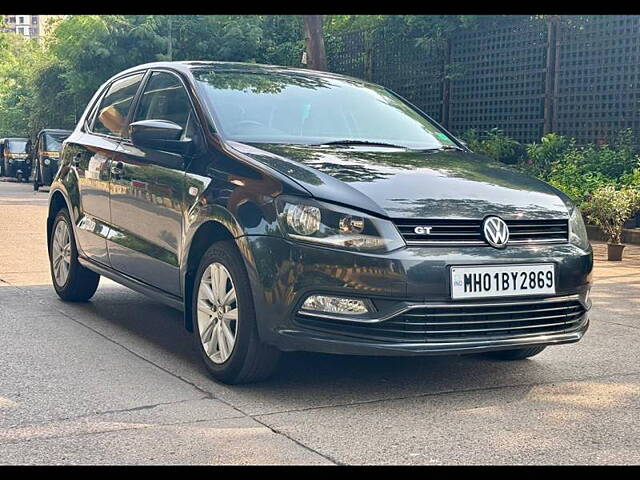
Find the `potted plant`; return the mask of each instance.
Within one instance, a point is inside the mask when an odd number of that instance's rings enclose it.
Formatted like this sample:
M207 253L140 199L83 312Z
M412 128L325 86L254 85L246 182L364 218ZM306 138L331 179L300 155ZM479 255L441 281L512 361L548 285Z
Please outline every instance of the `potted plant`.
M624 223L636 213L640 207L640 193L634 189L628 188L617 189L612 185L607 185L594 191L585 208L585 212L590 222L601 229L607 238L608 246L608 261L620 261L625 246L622 242L622 236Z

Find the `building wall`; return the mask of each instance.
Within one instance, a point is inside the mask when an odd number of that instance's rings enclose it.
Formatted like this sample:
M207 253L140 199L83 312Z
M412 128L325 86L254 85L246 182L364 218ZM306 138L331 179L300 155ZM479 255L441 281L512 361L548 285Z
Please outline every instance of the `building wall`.
M18 14L16 15L4 15L4 24L2 27L2 31L15 33L23 36L27 38L39 38L48 33L48 23L50 19L62 17L61 15L36 15Z

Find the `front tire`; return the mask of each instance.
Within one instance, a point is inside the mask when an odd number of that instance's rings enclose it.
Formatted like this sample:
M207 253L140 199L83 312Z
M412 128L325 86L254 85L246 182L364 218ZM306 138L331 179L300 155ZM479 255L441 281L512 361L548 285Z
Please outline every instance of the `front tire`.
M492 358L503 360L507 360L511 361L516 360L521 360L532 357L540 353L547 347L543 345L544 346L535 346L526 348L507 350L500 350L489 352L488 351L486 355Z
M62 300L74 302L87 301L94 295L99 283L100 275L80 265L72 225L68 212L65 207L57 213L53 225L49 248L50 267L53 285L56 292Z
M33 179L33 183L34 191L38 191L41 185L38 181L38 177L39 167L37 164L36 167L34 170Z
M242 259L234 244L230 241L222 241L214 244L204 253L196 274L192 296L192 316L194 340L208 371L213 378L222 382L232 384L253 382L267 378L275 371L280 354L278 350L262 342L259 338L254 308L254 304L247 273Z

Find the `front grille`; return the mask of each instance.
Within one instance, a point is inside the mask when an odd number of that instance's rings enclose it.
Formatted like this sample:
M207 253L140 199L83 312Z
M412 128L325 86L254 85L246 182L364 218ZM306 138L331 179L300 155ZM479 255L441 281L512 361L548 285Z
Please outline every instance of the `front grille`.
M488 245L482 235L482 220L460 220L428 219L424 220L402 219L395 219L394 222L408 245ZM508 245L546 243L564 243L568 241L568 219L558 220L505 220L510 232ZM418 234L413 231L418 226L431 227L430 234Z
M324 319L299 312L296 317L297 322L311 328L371 340L424 343L435 342L459 342L510 338L523 336L561 333L576 328L583 319L585 308L577 299L562 297L553 299L483 303L455 303L423 305L408 310L388 320L377 323L361 323Z

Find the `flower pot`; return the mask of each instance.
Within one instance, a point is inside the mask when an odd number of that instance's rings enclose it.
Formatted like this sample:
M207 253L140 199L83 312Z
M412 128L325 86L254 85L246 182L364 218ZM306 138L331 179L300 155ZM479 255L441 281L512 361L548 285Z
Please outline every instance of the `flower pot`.
M624 244L616 244L608 243L608 261L621 261L622 257L623 251L626 245Z

